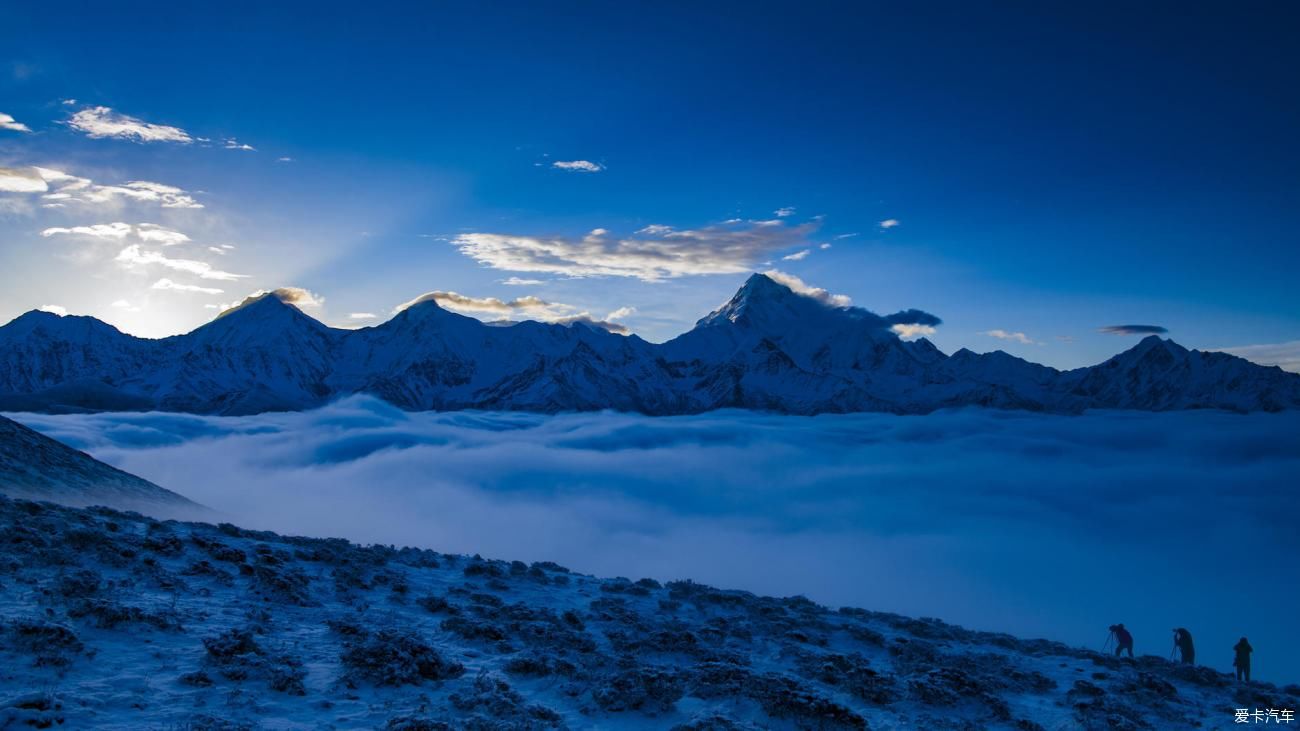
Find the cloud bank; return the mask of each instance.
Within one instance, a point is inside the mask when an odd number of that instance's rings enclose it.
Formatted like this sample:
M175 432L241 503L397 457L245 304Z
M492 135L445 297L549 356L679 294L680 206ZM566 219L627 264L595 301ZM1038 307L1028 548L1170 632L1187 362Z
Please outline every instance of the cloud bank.
M1137 634L1140 652L1166 653L1169 626L1192 626L1209 662L1226 671L1227 650L1241 633L1268 643L1257 672L1264 677L1300 672L1300 637L1293 631L1293 592L1278 578L1292 575L1299 544L1300 494L1290 488L1300 470L1300 413L1269 414L1096 412L1077 417L976 410L909 416L874 414L784 417L733 411L662 419L620 414L403 413L371 398L355 397L314 412L223 418L174 414L16 415L18 420L228 514L230 521L252 527L531 560L547 559L597 574L683 578L783 595L803 593L819 601L941 617L968 625L1096 645L1106 624L1124 620ZM1275 587L1277 601L1246 601L1236 587Z

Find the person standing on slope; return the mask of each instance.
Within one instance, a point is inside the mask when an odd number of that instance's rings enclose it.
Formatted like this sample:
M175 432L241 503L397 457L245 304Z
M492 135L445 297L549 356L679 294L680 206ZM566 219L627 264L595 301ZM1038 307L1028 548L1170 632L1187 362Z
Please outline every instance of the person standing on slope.
M1133 638L1130 632L1124 627L1123 623L1119 623L1108 627L1115 638L1116 645L1115 656L1119 657L1126 649L1130 658L1133 658Z
M1238 681L1250 682L1250 673L1251 655L1253 648L1244 635L1234 647L1235 657L1233 664L1236 669L1236 676Z
M1178 628L1174 630L1174 645L1180 654L1182 663L1191 665L1195 663L1195 651L1192 637L1189 631L1184 628Z

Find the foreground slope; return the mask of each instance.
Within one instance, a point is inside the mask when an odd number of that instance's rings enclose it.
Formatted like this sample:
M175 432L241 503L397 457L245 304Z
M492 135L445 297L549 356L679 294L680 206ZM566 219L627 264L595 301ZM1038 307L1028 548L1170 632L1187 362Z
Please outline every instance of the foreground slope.
M652 414L689 414L724 408L749 408L796 414L869 411L924 413L948 407L979 406L1073 413L1092 408L1159 410L1213 408L1241 411L1278 411L1300 407L1300 376L1222 353L1194 351L1154 336L1099 365L1062 373L1000 352L944 354L927 340L903 341L892 327L939 320L912 309L884 317L856 307L836 306L795 291L764 275L754 274L730 300L681 336L660 345L613 333L587 322L489 324L442 309L433 299L420 300L381 325L352 331L326 327L272 293L251 299L191 333L158 340L134 338L92 318L30 312L0 328L0 410L53 412L147 409L230 415L311 409L352 394L368 393L408 410L492 409L549 412L611 409Z
M107 729L171 728L508 729L567 728L730 729L982 728L1001 729L1226 727L1236 708L1295 708L1300 687L1238 686L1213 669L1178 666L1151 655L1129 662L1056 643L964 630L944 623L852 609L830 610L801 598L771 599L689 583L595 579L546 563L525 564L243 530L233 526L167 522L105 509L77 509L0 498L0 720Z
M173 492L99 461L90 456L6 418L0 416L0 493L79 506L101 504L132 508L170 515L186 514L195 515L202 510L200 506Z

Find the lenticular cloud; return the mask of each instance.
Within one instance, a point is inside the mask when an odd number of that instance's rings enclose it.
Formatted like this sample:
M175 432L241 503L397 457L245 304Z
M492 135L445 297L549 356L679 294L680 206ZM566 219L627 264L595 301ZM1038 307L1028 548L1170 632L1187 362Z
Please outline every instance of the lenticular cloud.
M174 414L14 415L18 420L207 505L244 526L531 560L551 560L597 574L683 578L780 595L802 593L822 602L929 615L979 627L1095 644L1097 629L1122 620L1139 635L1139 652L1165 653L1169 626L1196 627L1198 644L1228 647L1242 634L1271 638L1270 657L1300 656L1300 640L1288 627L1297 592L1281 578L1294 572L1300 499L1292 487L1300 470L1300 413L1270 414L1099 412L1073 417L973 409L915 416L865 414L792 417L739 412L655 418L621 414L406 413L368 397L353 397L318 411L233 418ZM1241 601L1233 587L1271 587L1278 601ZM1273 667L1274 674L1295 675L1300 668Z

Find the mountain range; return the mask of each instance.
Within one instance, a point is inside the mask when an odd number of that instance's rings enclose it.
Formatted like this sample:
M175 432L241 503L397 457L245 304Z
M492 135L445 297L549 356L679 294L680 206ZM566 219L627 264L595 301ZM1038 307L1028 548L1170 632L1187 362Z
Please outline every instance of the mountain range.
M765 275L755 273L727 303L697 322L693 329L661 345L614 333L595 323L487 323L446 310L431 299L421 299L381 325L354 330L327 327L273 293L254 297L189 333L155 340L134 337L92 317L30 311L0 328L0 410L49 412L153 409L227 415L310 409L350 394L368 393L408 410L496 409L549 412L611 409L656 414L696 413L721 408L749 408L796 414L867 411L913 414L953 407L976 406L1070 413L1096 408L1158 410L1213 408L1247 412L1300 408L1300 376L1223 353L1190 350L1154 335L1099 365L1060 372L998 351L980 354L963 349L948 356L926 339L904 340L890 328L910 313L883 317L857 307L835 306L795 291Z

